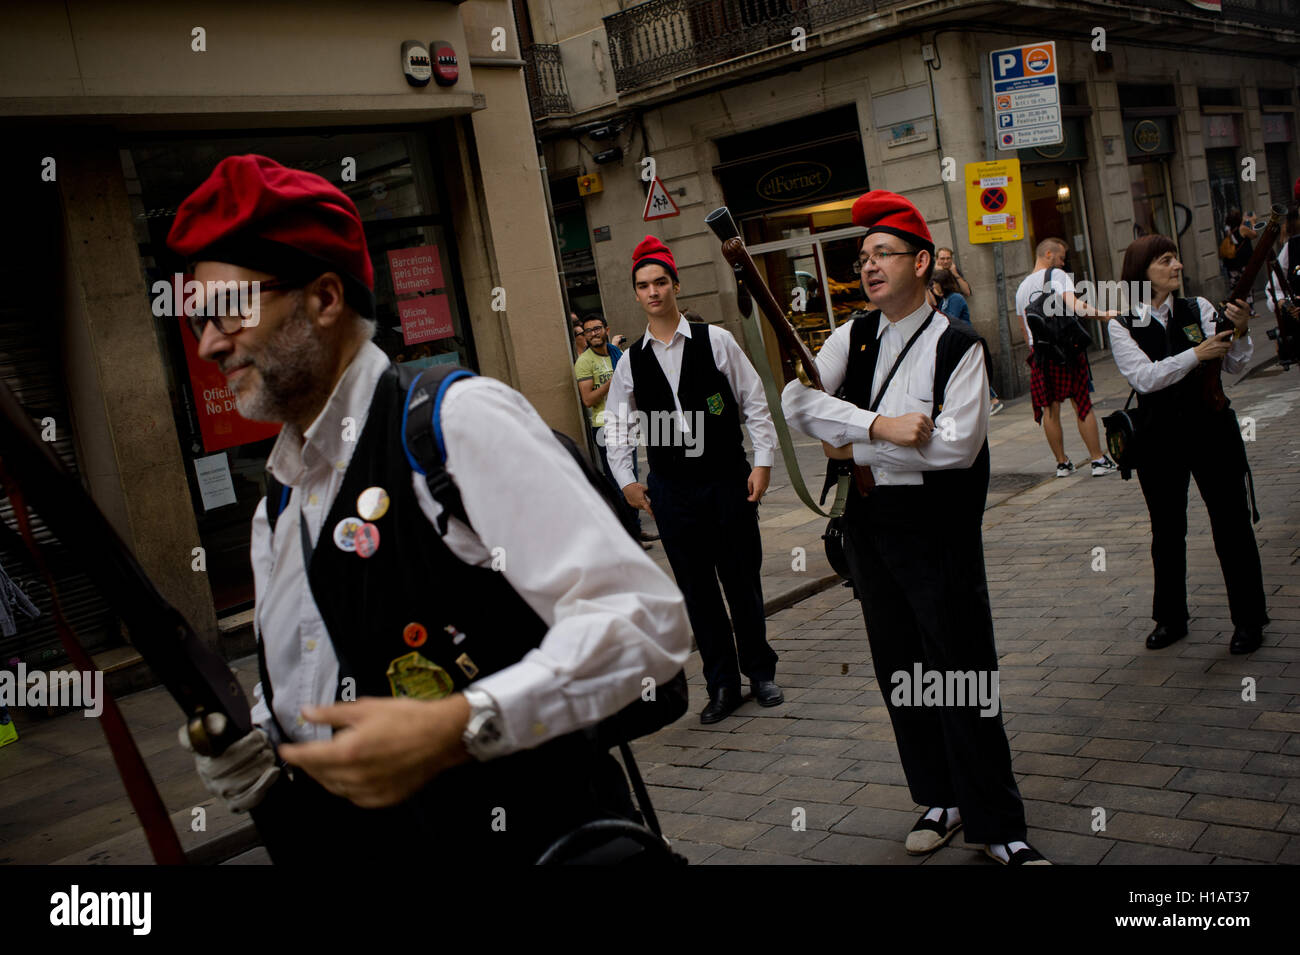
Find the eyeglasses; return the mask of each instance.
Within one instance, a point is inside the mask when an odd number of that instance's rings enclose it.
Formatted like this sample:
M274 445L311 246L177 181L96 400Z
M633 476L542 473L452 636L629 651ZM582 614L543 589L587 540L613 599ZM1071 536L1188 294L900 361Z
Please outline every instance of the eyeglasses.
M864 258L860 257L856 263L857 269L860 271L865 268L870 264L877 264L891 257L898 256L913 256L917 253L902 251L892 251L886 250L873 253Z
M186 322L196 340L201 341L206 326L209 321L214 322L222 335L233 335L245 326L245 320L256 308L260 308L260 293L270 291L301 288L306 283L286 280L266 280L258 282L259 302L252 307L251 299L241 294L240 282L215 282L211 284L218 286L214 295L206 300L202 309L186 315ZM251 291L251 281L248 286Z

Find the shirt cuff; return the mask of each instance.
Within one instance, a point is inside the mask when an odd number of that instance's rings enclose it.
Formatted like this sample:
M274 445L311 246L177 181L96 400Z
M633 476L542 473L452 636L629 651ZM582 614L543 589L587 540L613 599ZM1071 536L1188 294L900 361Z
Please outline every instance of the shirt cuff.
M566 719L562 705L554 705L560 696L554 693L555 674L546 668L524 659L473 684L473 688L488 694L496 702L501 719L502 741L500 752L502 756L539 745L572 729L571 719Z
M852 413L847 430L851 431L849 437L856 441L866 442L871 441L870 434L871 427L879 416L879 413L863 409L858 409ZM852 434L854 430L860 431L860 435Z
M856 465L866 467L872 467L876 465L877 451L872 441L865 441L852 443L853 453L853 458Z
M755 450L754 455L754 467L772 467L774 463L774 452L770 450Z

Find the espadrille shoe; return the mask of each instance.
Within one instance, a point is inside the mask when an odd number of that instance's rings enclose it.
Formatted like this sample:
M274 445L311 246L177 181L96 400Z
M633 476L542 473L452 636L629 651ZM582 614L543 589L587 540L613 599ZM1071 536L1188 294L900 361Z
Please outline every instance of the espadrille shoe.
M1008 860L1003 860L993 853L991 847L986 845L983 851L987 857L1003 865L1051 865L1053 864L1026 842L1025 846L1011 853Z
M947 810L943 809L938 820L927 819L924 813L907 836L905 843L906 853L913 855L921 855L930 853L945 845L961 827L961 821L949 827Z

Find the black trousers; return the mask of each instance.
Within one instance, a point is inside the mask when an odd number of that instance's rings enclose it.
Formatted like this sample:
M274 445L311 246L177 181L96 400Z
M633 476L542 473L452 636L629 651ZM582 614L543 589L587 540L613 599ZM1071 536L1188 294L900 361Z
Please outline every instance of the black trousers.
M760 575L762 554L756 504L747 501L747 469L737 468L731 477L711 482L664 479L652 471L647 478L650 499L661 540L683 597L702 660L710 698L723 688L740 690L742 673L752 681L774 679L777 657L767 640ZM723 602L722 590L730 608L730 620Z
M1165 626L1184 626L1189 618L1186 596L1186 540L1189 479L1193 476L1208 511L1215 548L1225 581L1233 626L1259 627L1268 622L1259 552L1251 524L1245 475L1247 468L1245 450L1235 413L1228 409L1208 419L1191 417L1179 424L1165 420L1150 424L1152 443L1136 470L1149 510L1152 535L1151 552L1154 576L1153 620Z
M972 671L983 675L989 687L998 665L979 525L967 520L964 527L936 516L926 487L877 487L867 499L852 497L847 515L847 557L863 610L877 680L888 710L912 798L922 806L959 807L968 843L1004 843L1026 838L1024 810L1014 777L1000 709L984 716L977 701L958 706L946 699L939 705L914 705L909 693L901 705L895 702L896 674L904 673L912 682L916 667L945 674Z

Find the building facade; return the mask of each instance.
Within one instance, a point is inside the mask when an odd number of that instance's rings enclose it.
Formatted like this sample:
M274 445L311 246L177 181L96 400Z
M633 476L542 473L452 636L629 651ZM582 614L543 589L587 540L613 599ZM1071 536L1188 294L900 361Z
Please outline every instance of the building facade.
M1066 239L1075 280L1117 280L1125 247L1137 236L1154 231L1175 236L1186 268L1186 292L1218 296L1225 290L1217 250L1229 208L1266 215L1271 202L1288 202L1300 168L1296 132L1300 8L1288 0L1158 0L1137 4L1090 0L892 2L884 0L654 0L640 3L516 0L534 114L565 244L566 285L575 302L604 310L615 331L637 336L645 327L629 285L629 252L647 231L670 243L679 265L684 306L736 329L736 288L703 216L724 203L731 208L778 301L804 304L788 314L814 347L864 298L852 267L858 234L850 219L851 199L871 188L897 191L914 201L972 286L971 317L993 351L1000 393L1019 394L1029 386L1020 322L998 310L993 245L970 242L962 169L968 162L1017 157L1024 182L1025 239L1003 244L1007 302L1032 266L1035 243L1050 235ZM987 148L984 90L989 52L1047 40L1055 41L1064 142L1004 152ZM646 222L648 158L681 214ZM601 190L580 197L572 183L598 173ZM1010 343L1004 366L999 341Z
M264 491L264 465L277 429L239 419L215 369L196 359L194 342L156 293L185 271L164 244L178 204L229 154L258 153L329 178L354 200L362 217L376 276L378 342L397 362L460 362L521 389L553 427L584 436L572 375L549 216L511 7L505 0L381 0L363 5L327 0L313 4L10 4L0 36L0 117L6 145L3 162L18 208L6 231L4 265L14 297L0 315L0 373L36 420L53 421L56 451L76 472L160 589L213 645L235 648L218 634L239 634L246 649L253 588L248 556L250 518ZM13 534L0 541L0 559L45 613L0 638L0 658L35 663L59 655L46 590ZM65 609L90 650L110 650L125 640L110 612L77 570L78 557L49 542ZM406 61L408 40L434 52L435 62ZM449 49L456 59L454 83L428 82L437 67L450 74Z

